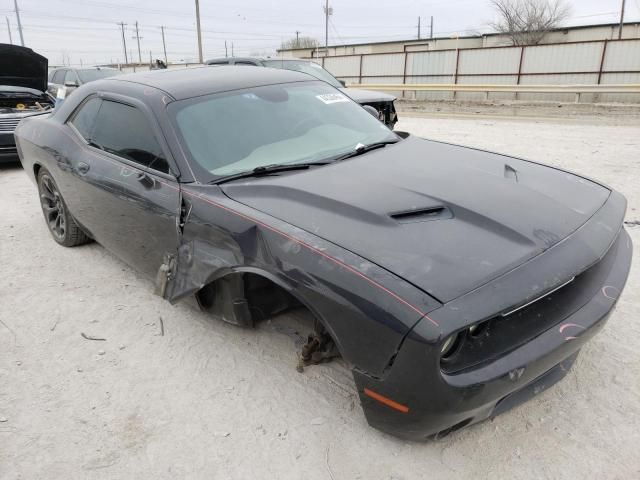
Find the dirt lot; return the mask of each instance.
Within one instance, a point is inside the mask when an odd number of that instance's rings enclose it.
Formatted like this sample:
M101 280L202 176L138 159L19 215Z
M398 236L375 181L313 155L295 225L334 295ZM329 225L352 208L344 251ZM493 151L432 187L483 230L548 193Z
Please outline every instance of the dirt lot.
M640 478L640 262L635 262L627 288L607 326L582 352L572 372L563 381L530 402L494 420L477 425L436 442L420 444L403 442L367 427L348 372L339 364L311 367L303 375L295 371L294 335L287 318L281 318L250 332L212 320L188 304L172 306L151 293L152 285L95 243L75 249L60 248L49 237L39 209L35 188L19 167L0 167L0 426L0 479L116 478L299 479L530 478ZM640 123L616 125L606 119L552 120L425 117L404 117L398 127L423 136L496 150L539 160L597 178L622 191L629 200L628 220L640 220ZM640 227L630 228L637 259L640 252ZM107 339L103 341L85 340L80 333Z

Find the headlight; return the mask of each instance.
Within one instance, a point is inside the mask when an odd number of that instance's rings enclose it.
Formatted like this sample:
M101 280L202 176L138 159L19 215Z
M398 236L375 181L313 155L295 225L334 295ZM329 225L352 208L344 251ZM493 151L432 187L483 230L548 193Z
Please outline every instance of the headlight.
M447 338L443 344L441 348L441 360L446 361L451 358L452 355L456 353L461 343L462 333L456 333Z
M472 325L468 330L470 336L474 338L477 338L483 335L487 330L489 325L489 321L486 321Z

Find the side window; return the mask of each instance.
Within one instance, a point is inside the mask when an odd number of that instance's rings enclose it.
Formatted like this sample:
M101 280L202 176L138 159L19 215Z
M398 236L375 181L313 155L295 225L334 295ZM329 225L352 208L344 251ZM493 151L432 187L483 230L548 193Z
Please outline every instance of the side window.
M98 98L94 97L84 103L74 115L70 122L78 131L87 142L92 142L91 132L92 133L94 124L102 101Z
M257 66L257 64L249 61L236 61L235 60L234 65L245 66Z
M229 63L229 61L227 60L218 60L220 61L216 61L209 63L209 65L214 66L224 65L228 65Z
M65 70L56 70L52 78L52 83L59 84L63 84L63 82L65 75Z
M125 104L104 100L97 116L91 140L94 146L143 166L165 173L169 173L169 167L161 148L154 135L147 118L139 109Z
M76 73L72 70L67 70L64 79L64 83L70 82L71 83L78 83L78 81Z

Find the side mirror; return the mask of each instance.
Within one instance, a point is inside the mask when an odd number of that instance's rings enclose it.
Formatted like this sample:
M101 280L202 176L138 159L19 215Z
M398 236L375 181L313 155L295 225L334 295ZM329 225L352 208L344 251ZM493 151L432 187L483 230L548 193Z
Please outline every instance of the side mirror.
M377 110L373 107L369 105L362 105L362 108L373 116L377 119L379 120L379 114Z
M65 87L70 87L74 88L79 86L78 85L77 82L73 81L65 81L64 84Z
M338 80L339 83L344 87L346 87L346 82L343 80Z

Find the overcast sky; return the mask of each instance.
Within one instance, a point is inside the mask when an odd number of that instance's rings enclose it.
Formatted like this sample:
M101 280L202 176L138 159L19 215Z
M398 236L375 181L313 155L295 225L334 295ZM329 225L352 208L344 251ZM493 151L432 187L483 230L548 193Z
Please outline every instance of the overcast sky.
M124 57L119 22L125 22L127 49L138 60L137 43L135 39L135 21L139 22L140 42L143 61L148 61L150 50L155 59L163 56L160 26L164 24L169 61L197 59L197 46L195 32L195 9L193 0L138 0L134 2L123 0L18 0L23 28L25 45L48 57L51 64L60 64L63 58L70 58L71 64L88 64L123 61ZM385 2L369 0L334 0L329 2L333 9L329 31L329 44L336 44L416 38L418 15L423 17L423 35L428 35L429 16L434 15L434 36L463 35L489 31L487 26L494 16L488 0L393 0ZM205 58L224 55L226 39L230 56L232 41L235 55L272 55L281 41L295 36L295 32L324 41L323 0L238 0L232 1L200 0ZM569 0L573 10L567 25L609 23L618 22L621 0ZM14 43L20 43L12 0L0 0L0 15L9 19ZM627 0L626 21L640 21L640 0ZM6 21L3 17L0 26L0 42L9 42Z

